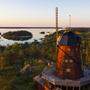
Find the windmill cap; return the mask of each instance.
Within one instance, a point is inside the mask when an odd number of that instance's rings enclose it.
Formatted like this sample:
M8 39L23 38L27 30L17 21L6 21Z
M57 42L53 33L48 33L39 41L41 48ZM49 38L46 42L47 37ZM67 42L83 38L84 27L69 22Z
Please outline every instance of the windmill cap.
M63 45L72 46L79 46L80 44L81 39L80 36L79 36L71 31L67 32L65 32L62 37L59 43L59 45Z

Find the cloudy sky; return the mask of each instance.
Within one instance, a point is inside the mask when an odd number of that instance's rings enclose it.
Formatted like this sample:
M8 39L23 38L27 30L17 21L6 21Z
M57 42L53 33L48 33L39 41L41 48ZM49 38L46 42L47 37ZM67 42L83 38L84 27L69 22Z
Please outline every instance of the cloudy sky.
M69 20L69 15L70 13L72 17L71 18L72 26L80 26L85 27L90 26L90 0L0 0L0 26L54 26L55 24L55 7L58 7L59 9L59 26L68 26Z

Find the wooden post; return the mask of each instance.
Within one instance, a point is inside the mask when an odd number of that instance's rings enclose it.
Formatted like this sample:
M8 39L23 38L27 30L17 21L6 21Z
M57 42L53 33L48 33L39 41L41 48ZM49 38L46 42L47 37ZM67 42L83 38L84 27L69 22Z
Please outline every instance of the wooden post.
M71 32L71 15L69 15L69 29Z
M79 85L79 90L81 90L81 87Z
M56 7L56 40L58 36L58 7Z
M74 86L73 85L72 90L74 90Z
M66 90L68 90L68 86L66 86Z
M57 6L55 10L56 18L56 60L57 62L57 57L58 53L57 44L58 32L58 8ZM56 68L56 69L58 73L57 65Z

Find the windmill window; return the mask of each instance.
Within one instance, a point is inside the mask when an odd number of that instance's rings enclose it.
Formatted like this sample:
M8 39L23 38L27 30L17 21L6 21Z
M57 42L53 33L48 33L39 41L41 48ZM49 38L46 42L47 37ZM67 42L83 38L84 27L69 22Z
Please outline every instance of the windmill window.
M66 58L65 63L68 63L68 60Z
M67 68L66 71L67 72L69 72L67 73L71 72L71 69Z
M76 48L76 51L78 51L78 48Z
M73 63L73 61L74 60L70 59L70 63Z
M70 48L68 48L69 53L70 52Z

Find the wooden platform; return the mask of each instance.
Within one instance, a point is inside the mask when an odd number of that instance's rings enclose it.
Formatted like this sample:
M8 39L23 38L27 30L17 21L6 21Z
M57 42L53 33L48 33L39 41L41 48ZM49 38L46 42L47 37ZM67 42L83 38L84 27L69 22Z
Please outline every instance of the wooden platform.
M60 86L58 85L63 86L67 86L65 85L70 86L74 87L72 86L76 87L74 86L78 87L83 86L89 84L90 84L90 70L86 69L84 71L84 77L81 78L76 80L65 79L61 79L61 78L56 76L55 73L55 68L53 67L49 68L46 68L43 70L41 78L48 81L49 82L54 85L56 85Z
M35 81L41 85L42 86L44 86L45 82L45 80L44 79L40 77L40 75L39 75L35 77L34 76L34 81Z

